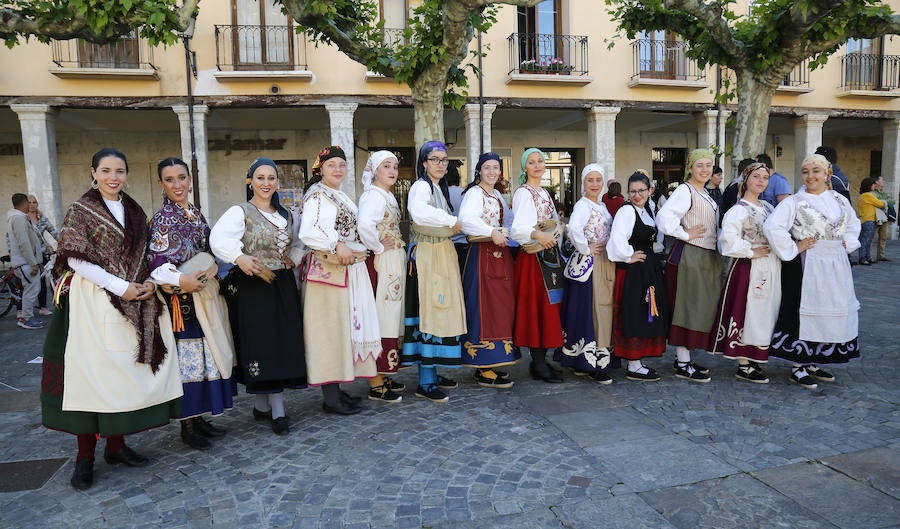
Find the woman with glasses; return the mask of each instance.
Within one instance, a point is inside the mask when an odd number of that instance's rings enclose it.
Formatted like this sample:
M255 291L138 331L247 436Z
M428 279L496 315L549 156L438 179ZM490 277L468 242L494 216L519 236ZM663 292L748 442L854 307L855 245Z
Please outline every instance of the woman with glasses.
M416 169L418 178L408 191L407 206L412 220L411 239L407 262L408 267L405 304L406 324L401 365L418 365L419 379L416 396L435 402L447 402L450 397L442 390L457 388L457 382L436 374L436 366L457 367L461 364L460 336L466 333L465 310L457 254L450 237L462 230L450 204L448 186L444 179L449 162L446 145L438 141L429 141L422 146L418 155Z
M616 262L616 273L614 293L613 338L615 356L627 360L626 378L638 381L660 381L657 371L644 365L642 359L648 357L660 357L665 352L669 323L669 312L660 260L656 255L664 248L651 211L647 206L651 186L649 178L644 173L636 172L628 179L628 191L629 201L619 209L613 221L606 249L610 260Z
M721 259L717 251L718 205L704 187L712 175L715 156L708 149L696 149L689 155L685 175L685 182L679 185L658 212L656 221L661 232L677 239L668 257L665 274L668 299L673 308L668 343L676 347L677 357L673 367L676 377L703 383L710 381L709 370L691 360L691 349L708 349L714 341L713 328L718 298L721 291Z
M529 148L522 154L521 161L520 186L513 195L514 220L509 233L522 247L515 264L515 294L516 298L514 340L516 346L529 348L532 360L529 370L532 378L549 383L562 383L561 375L547 364L546 353L548 348L562 347L564 343L560 315L563 294L562 261L557 245L560 232L559 218L552 199L547 191L541 187L541 179L546 169L544 154L538 148Z
M476 165L473 182L469 184L464 192L458 219L469 240L463 276L463 288L465 295L467 333L463 338L463 366L476 368L475 381L483 387L508 388L513 385L507 374L494 368L515 364L521 354L513 345L513 313L511 309L515 304L513 287L514 267L513 260L508 248L508 238L502 226L504 214L501 196L495 186L502 176L502 161L497 153L482 153Z
M612 217L600 199L600 194L604 186L604 172L600 164L589 164L583 169L581 187L584 195L575 205L567 227L568 238L577 250L569 260L565 269L566 287L562 310L565 345L556 351L554 358L561 366L573 368L576 375L586 376L601 384L608 384L613 381L609 375L611 357L613 306L613 290L615 278L615 266L607 257L606 245L609 238Z

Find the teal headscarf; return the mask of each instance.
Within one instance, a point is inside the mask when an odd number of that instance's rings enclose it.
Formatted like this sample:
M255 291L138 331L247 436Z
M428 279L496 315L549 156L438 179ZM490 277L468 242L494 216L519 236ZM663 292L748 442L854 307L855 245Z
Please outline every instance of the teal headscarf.
M691 178L690 169L697 160L704 159L709 159L715 164L716 158L711 150L702 148L691 151L686 165L684 181L686 182Z
M519 177L519 182L521 186L527 182L527 175L525 169L526 162L528 157L533 153L538 153L546 160L546 156L540 149L536 148L530 148L525 150L521 158L521 169Z

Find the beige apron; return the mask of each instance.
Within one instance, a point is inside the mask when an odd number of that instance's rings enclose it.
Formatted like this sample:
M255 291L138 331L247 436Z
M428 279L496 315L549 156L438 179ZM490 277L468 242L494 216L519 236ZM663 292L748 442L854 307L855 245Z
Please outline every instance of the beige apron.
M234 344L230 326L227 307L224 300L219 294L219 282L215 279L209 279L205 287L201 291L193 293L193 298L195 313L217 368L222 378L226 379L231 377L232 369L235 364Z
M374 257L374 267L377 273L377 285L375 295L381 338L398 338L403 335L404 323L404 309L403 305L405 285L405 269L406 253L403 248L392 248Z
M467 332L462 288L458 264L458 259L453 243L448 239L437 243L421 242L416 245L416 265L418 273L420 332L440 337L448 337L459 336Z

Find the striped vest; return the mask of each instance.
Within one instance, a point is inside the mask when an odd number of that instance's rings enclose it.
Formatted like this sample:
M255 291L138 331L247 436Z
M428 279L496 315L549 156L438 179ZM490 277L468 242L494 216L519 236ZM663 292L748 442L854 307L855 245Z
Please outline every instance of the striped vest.
M717 210L713 202L704 190L703 196L692 184L686 183L685 184L691 193L691 208L686 212L681 221L682 227L686 230L694 226L701 225L706 227L706 232L700 236L689 240L688 244L715 251L717 248Z

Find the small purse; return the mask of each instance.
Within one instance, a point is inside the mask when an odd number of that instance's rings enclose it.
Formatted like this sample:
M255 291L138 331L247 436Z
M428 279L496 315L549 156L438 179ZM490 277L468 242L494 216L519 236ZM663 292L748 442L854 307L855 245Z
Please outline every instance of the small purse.
M571 280L581 282L585 282L590 279L593 267L593 255L585 255L576 251L568 261L564 271L564 277Z
M334 261L323 259L319 256L324 252L315 251L308 254L306 258L306 263L305 272L302 277L304 281L323 284L342 288L346 288L348 283L348 270L347 266L338 264Z

